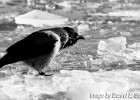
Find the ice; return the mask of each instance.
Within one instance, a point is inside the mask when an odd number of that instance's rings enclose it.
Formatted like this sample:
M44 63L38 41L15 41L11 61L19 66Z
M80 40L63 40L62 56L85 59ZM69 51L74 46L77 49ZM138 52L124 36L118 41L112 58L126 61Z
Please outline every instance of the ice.
M127 42L125 37L121 36L117 37L113 37L105 40L100 40L98 44L98 54L103 54L105 52L110 52L111 51L116 52L120 52L125 50L126 48L126 46Z
M16 17L15 18L15 22L18 24L32 25L36 27L42 27L46 25L51 26L63 25L64 24L68 21L68 18L63 17L58 15L52 14L46 11L47 12L38 10L34 10L32 11L22 15L20 15Z
M9 100L31 100L31 98L34 98L34 100L41 100L38 98L42 98L49 99L51 96L52 100L100 100L109 100L107 99L109 98L112 99L112 96L108 97L108 98L104 96L107 95L116 95L112 93L116 93L117 96L118 95L125 94L130 92L135 93L140 93L140 83L139 85L140 79L140 75L138 71L123 70L113 71L109 71L92 72L77 70L70 71L66 70L62 70L59 74L55 74L52 78L48 78L43 76L41 77L37 77L30 75L26 75L23 77L19 75L15 75L5 79L1 79L0 82L0 96L1 94L0 100L2 100L2 98L6 98ZM119 98L119 100L124 100L124 98ZM118 98L113 98L113 99L114 100L118 100ZM129 100L128 96L125 100ZM133 100L138 100L135 98L133 98Z

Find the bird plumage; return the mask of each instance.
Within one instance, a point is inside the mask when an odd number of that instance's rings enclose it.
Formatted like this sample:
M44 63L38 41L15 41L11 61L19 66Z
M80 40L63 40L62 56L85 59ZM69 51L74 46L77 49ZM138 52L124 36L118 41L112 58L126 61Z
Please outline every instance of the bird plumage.
M9 64L14 63L19 61L23 61L35 69L36 71L41 72L44 67L49 65L52 60L56 55L59 51L60 50L70 46L76 43L78 39L81 39L78 37L83 37L77 34L72 28L66 27L55 27L57 28L53 28L45 29L34 32L23 39L17 42L8 48L6 50L7 54L3 57L0 60L0 68L7 64Z

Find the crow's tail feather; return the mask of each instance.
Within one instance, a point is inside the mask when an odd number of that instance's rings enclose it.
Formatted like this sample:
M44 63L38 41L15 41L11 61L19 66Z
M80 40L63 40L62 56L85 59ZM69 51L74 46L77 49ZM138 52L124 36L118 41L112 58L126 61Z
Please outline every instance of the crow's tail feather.
M1 68L5 65L16 62L16 61L15 57L11 55L8 53L7 54L3 56L0 60L0 68Z

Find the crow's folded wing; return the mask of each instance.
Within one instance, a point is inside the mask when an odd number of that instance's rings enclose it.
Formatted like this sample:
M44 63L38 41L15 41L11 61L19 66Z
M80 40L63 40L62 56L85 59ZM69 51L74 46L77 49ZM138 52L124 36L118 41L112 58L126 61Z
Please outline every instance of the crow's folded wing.
M22 60L24 60L37 57L42 55L46 55L50 53L51 53L55 46L55 43L58 41L56 37L55 36L50 34L51 33L47 34L47 32L40 31L36 31L38 32L35 32L31 34L23 39L17 42L11 46L6 50L8 54L15 56L19 61Z

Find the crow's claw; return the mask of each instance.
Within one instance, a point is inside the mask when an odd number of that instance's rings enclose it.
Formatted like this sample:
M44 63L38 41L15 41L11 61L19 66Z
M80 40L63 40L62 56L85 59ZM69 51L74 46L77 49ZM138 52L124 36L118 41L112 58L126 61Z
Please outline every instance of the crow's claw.
M40 72L35 76L41 76L39 75L44 76L52 76L54 74L45 74L44 72Z

